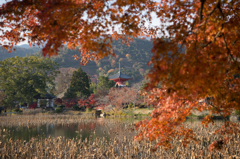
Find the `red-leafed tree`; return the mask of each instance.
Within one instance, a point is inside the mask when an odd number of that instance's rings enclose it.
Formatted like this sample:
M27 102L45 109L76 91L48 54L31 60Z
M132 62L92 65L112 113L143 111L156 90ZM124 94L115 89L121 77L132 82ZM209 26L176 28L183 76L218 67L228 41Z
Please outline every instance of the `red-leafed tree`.
M63 100L60 98L55 98L54 101L54 103L58 105L62 105L63 104Z
M147 8L152 9L156 6L156 2L152 2L151 0L129 2L115 1L114 3L110 0L70 0L66 1L58 0L36 0L32 1L26 0L15 0L10 2L6 2L0 9L0 16L3 17L0 23L1 28L5 26L9 30L2 30L1 39L10 41L2 45L6 48L23 41L28 38L30 45L34 43L35 44L40 45L46 42L42 50L43 55L50 55L48 56L56 55L59 49L66 43L71 48L75 48L81 44L78 51L81 51L82 63L86 63L90 59L100 59L108 55L113 55L113 52L111 43L113 39L108 33L114 32L113 37L116 38L125 34L137 37L141 33L141 29L145 28L144 23L146 23L151 16L150 11L147 11ZM122 24L122 33L119 34L115 31L118 30L118 24ZM141 11L146 11L144 14L140 14ZM74 58L78 59L77 54ZM100 38L102 42L98 42Z
M79 107L82 107L91 108L95 106L96 106L96 96L95 98L94 94L91 94L88 98L84 99L80 99L78 102Z
M73 98L74 99L69 99L63 100L64 105L66 106L64 107L71 108L76 104L77 104L77 100Z
M107 96L106 97L106 101L102 100L99 101L103 103L106 105L112 105L115 109L116 111L122 109L124 105L124 104L131 103L135 103L137 99L138 95L138 88L132 87L126 87L122 88L111 88Z
M30 109L34 109L37 108L37 103L35 102L33 103L31 103L29 107Z

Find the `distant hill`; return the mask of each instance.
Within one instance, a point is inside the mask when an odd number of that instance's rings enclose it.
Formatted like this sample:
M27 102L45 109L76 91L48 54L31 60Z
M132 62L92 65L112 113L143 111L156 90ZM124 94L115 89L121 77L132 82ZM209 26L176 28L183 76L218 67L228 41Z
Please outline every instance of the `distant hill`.
M0 61L4 60L5 59L17 56L24 57L28 55L31 55L35 53L40 51L40 49L36 47L27 48L17 47L13 48L16 50L14 52L12 48L12 51L10 53L8 52L9 51L0 46Z
M117 55L114 57L110 56L105 58L102 60L97 62L91 61L85 66L81 66L84 71L88 73L93 81L97 81L93 79L101 75L109 76L114 74L119 71L119 61L121 61L121 72L133 78L129 83L135 83L141 81L143 77L147 72L151 68L146 64L150 61L151 57L152 42L148 40L139 39L135 39L130 43L130 47L125 44L122 44L120 40L114 41L113 44L114 53ZM75 50L71 50L64 46L59 52L58 56L51 57L55 62L59 63L60 68L69 68L69 67L77 69L80 65L80 60L74 60L73 55L79 55L79 51ZM42 52L40 51L35 55L42 56Z
M152 56L151 53L152 46L152 42L148 39L144 40L139 38L135 38L130 44L130 46L125 45L127 44L122 44L120 40L113 41L113 48L116 55L115 57L110 56L105 58L102 60L97 62L91 61L85 66L81 66L84 71L88 73L91 77L92 81L97 81L97 77L101 75L109 76L114 74L119 71L119 61L121 61L121 72L133 78L129 83L135 83L141 81L150 68L147 64L150 60ZM79 55L79 50L71 50L64 46L59 52L58 56L51 57L51 59L58 63L61 69L61 72L71 74L73 69L77 69L80 65L80 60L74 60L73 55ZM42 56L41 48L35 47L31 47L27 44L23 44L23 45L15 47L15 50L10 53L6 50L0 47L0 60L4 60L4 59L16 56L24 57L30 55Z

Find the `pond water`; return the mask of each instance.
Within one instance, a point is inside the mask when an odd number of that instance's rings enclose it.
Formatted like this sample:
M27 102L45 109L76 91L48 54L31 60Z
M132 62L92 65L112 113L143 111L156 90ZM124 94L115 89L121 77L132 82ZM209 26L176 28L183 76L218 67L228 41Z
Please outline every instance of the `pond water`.
M130 126L126 126L134 121L132 119L127 121L128 124L125 123L121 123L117 119L116 122L106 122L107 119L99 118L86 123L84 122L75 123L59 124L52 124L54 123L46 124L41 124L35 125L35 124L24 126L6 126L0 127L1 131L0 139L2 137L6 138L4 139L9 139L18 140L16 139L29 141L32 137L40 139L43 138L48 138L49 136L54 137L64 137L68 139L72 139L72 138L85 140L85 139L90 137L94 139L94 138L98 137L99 138L103 137L108 140L114 137L114 133L117 133L123 136L134 136L130 133L126 134L126 128Z
M120 137L133 137L135 132L126 131L130 129L134 128L133 123L138 121L143 118L137 119L130 118L118 119L97 118L95 119L85 119L81 121L77 120L72 123L67 123L68 119L64 119L62 123L55 123L47 122L38 124L16 125L7 126L9 125L0 126L0 140L4 141L4 140L8 139L19 140L24 140L29 141L32 137L40 139L48 138L49 136L54 137L63 137L67 139L80 139L84 140L90 138L95 139L96 137L101 138L103 137L108 140L117 136ZM199 120L189 120L185 121L194 125L196 121L199 122ZM17 118L19 120L23 118ZM41 121L43 120L38 120Z

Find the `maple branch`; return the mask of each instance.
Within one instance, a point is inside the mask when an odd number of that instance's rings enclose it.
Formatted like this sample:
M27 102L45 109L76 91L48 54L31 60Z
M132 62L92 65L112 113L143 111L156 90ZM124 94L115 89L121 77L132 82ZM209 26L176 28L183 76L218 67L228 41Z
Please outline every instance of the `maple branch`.
M224 33L221 35L223 36L224 44L227 50L227 54L229 54L232 60L235 61L233 56L230 52L230 50L227 44Z
M185 37L182 41L182 43L180 48L181 50L186 42L187 37L188 38L191 33L195 33L193 31L193 29L197 20L197 17L196 17L193 22L191 26L191 30L187 32L189 34L185 36Z
M208 16L212 15L215 10L217 9L217 4L210 12L208 15Z
M227 52L231 57L234 62L234 59L230 52L230 50L227 44L224 33L221 35L223 36L224 44L227 50Z
M222 15L222 16L224 20L224 14L221 8L220 1L221 0L218 0L217 7Z
M227 54L230 55L231 58L234 63L236 61L231 53L226 41L224 33L221 35L223 36L224 44L227 50ZM240 69L240 67L238 66L239 71Z
M223 23L221 26L221 29L218 31L213 40L203 46L203 48L207 47L208 46L212 43L215 42L217 37L219 37L221 32L223 28Z
M202 13L204 5L204 4L206 0L200 0L201 4L200 10L199 15L200 13L200 22L202 19L202 15L203 17Z
M208 104L218 111L221 116L223 116L221 113L221 109L220 109L212 104L210 103L208 103Z
M207 17L205 21L198 26L200 27L206 24L209 18L214 12L217 8L218 8L221 13L223 18L224 18L224 15L222 10L220 6L220 0L218 0L217 4L216 5L207 15ZM202 20L202 16L200 14L200 20ZM202 9L200 11L203 9L199 8Z

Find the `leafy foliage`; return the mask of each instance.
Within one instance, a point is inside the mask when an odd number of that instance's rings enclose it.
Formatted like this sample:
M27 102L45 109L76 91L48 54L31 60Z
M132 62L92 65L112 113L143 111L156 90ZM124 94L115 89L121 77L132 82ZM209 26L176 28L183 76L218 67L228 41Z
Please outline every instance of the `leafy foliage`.
M71 79L71 83L69 88L65 94L64 93L64 98L67 99L76 98L79 91L81 97L82 96L86 96L86 97L90 96L90 81L89 77L86 72L85 72L79 67L77 71L74 71Z
M32 103L34 95L42 94L46 94L47 90L50 90L49 85L54 89L54 84L53 80L58 72L58 64L49 59L41 58L35 56L23 57L16 57L18 56L1 61L0 62L0 88L3 90L6 97L3 101L6 105L10 105L14 102L23 102L27 101L28 103Z
M59 98L55 98L54 101L54 103L58 105L62 105L63 104L63 100Z
M95 89L93 89L93 93L98 96L103 96L108 94L109 89L115 85L115 82L111 80L109 80L109 78L104 76L100 76L98 79L98 81Z
M125 104L134 102L135 103L138 97L138 89L133 87L128 88L126 87L122 88L118 88L112 87L114 88L111 88L108 94L105 98L107 98L106 101L99 99L99 104L109 105L109 104L113 106L116 109L114 110L119 110L126 106Z
M154 9L157 3L150 0L142 1L135 1L134 6L132 1L124 3L117 1L113 3L109 0L93 1L81 1L77 0L63 1L59 0L55 1L37 0L33 2L17 1L13 1L3 4L0 10L0 15L4 17L4 23L1 23L1 27L9 27L10 29L6 31L2 30L1 39L11 41L2 46L7 48L12 46L16 43L23 41L29 37L30 45L33 43L39 45L44 44L42 51L44 56L49 55L49 56L56 55L60 47L67 43L68 47L75 48L81 44L80 48L82 57L81 60L84 65L88 60L93 59L99 60L105 56L113 54L111 45L112 37L117 38L121 35L117 34L116 30L118 25L122 24L121 31L123 35L136 36L141 33L141 29L145 28L144 24L151 16L150 12L146 9ZM106 33L111 31L115 33L111 37ZM126 43L130 40L126 38Z
M29 107L30 109L34 109L37 108L37 103L35 102L33 103L31 103Z
M240 98L239 93L240 79L235 76L240 73L239 53L240 45L238 28L240 23L236 22L240 13L236 8L240 5L240 1L227 1L213 0L211 1L175 1L170 4L166 1L161 1L159 11L156 12L161 22L170 24L165 28L159 28L160 33L168 33L171 39L165 39L169 36L154 39L154 45L152 50L153 54L151 61L152 67L148 75L149 82L147 87L150 91L148 97L150 101L155 103L156 108L151 115L152 119L143 121L137 124L140 132L136 139L141 139L146 138L151 141L157 140L158 144L170 149L171 145L170 142L174 137L179 136L183 137L182 143L185 147L191 140L195 140L195 132L181 125L194 108L199 111L208 110L210 114L204 118L202 122L205 126L213 122L213 113L225 117L229 115L235 110L240 110ZM233 133L239 133L239 128L234 122L225 122L221 128L214 133L224 136ZM159 82L163 83L161 88L155 88ZM199 101L204 99L210 99L201 103ZM216 141L214 145L219 144Z
M72 108L77 102L77 100L73 98L71 99L67 99L63 100L63 102L66 108Z
M57 113L61 113L62 111L62 107L57 107L56 110Z
M88 98L84 99L80 99L78 102L79 107L83 107L88 108L86 109L93 108L95 106L97 105L95 105L97 101L96 102L96 98L94 94L91 94Z

